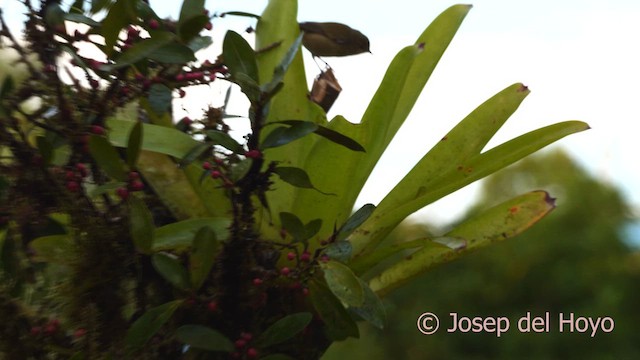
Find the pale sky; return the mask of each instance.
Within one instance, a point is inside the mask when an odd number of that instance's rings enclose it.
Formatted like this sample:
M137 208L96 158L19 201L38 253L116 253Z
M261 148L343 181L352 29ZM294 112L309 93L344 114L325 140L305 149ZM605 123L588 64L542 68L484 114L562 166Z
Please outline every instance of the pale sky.
M611 183L621 186L636 209L640 208L640 169L637 158L640 148L637 132L640 114L640 1L634 0L477 0L474 5L424 90L413 111L379 163L358 201L359 205L369 202L377 203L445 133L477 106L503 88L515 82L523 82L532 92L491 143L490 147L533 129L564 120L583 120L591 125L592 130L567 137L555 145L569 150L590 172ZM339 114L354 122L358 122L392 58L402 47L412 44L418 36L439 13L457 2L437 0L398 0L390 1L368 0L299 0L299 17L300 21L334 21L346 23L368 35L373 53L344 58L327 58L344 90L328 116ZM449 221L464 212L477 186L471 186L421 211L431 221ZM261 13L267 0L208 0L210 12L218 12L234 10ZM220 43L224 29L230 28L240 32L255 22L248 18L228 18L215 20L213 35ZM178 15L181 1L150 0L161 16ZM6 17L17 22L16 12L22 10L18 0L0 0ZM317 69L307 54L309 79L316 75ZM184 104L189 111L201 108L202 104ZM218 53L213 49L200 57L212 58ZM224 93L219 89L212 89L214 95L222 97Z

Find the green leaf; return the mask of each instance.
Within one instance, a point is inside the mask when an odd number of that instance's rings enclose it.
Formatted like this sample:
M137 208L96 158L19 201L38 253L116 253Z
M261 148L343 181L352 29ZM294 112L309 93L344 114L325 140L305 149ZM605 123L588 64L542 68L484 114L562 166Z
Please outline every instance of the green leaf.
M189 282L188 275L178 258L167 253L160 252L153 255L151 259L154 267L159 274L166 280L178 289L184 290L189 288Z
M242 92L247 96L248 100L252 103L257 103L261 96L261 91L258 83L254 80L248 75L243 73L236 73L230 80L239 86Z
M170 88L163 84L153 84L150 88L148 98L149 104L153 112L159 115L166 113L169 109L171 105L172 99L172 92Z
M155 236L155 240L153 246L153 251L168 250L181 250L192 246L195 234L203 227L208 225L215 234L218 241L223 241L227 239L229 235L229 230L230 220L226 218L202 218L200 219L190 219L166 225L156 229Z
M221 14L220 13L220 17L223 17L227 15L238 16L245 17L249 17L254 18L260 20L261 17L258 15L246 12L236 11L228 11L230 12L225 12Z
M145 150L169 155L180 159L187 155L199 142L188 135L173 128L149 124L143 124L143 135L142 150ZM107 119L107 125L110 130L108 134L109 139L116 147L126 147L128 142L129 135L135 122L131 121L114 119Z
M421 248L433 247L439 249L447 249L459 250L467 246L464 239L445 237L439 237L437 238L422 238L410 241L402 242L386 246L381 246L372 252L364 254L355 259L350 264L351 269L359 276L374 267L381 262L403 251Z
M36 141L37 147L43 159L43 163L45 166L50 164L54 156L55 149L51 143L46 137L42 136L37 136Z
M302 169L294 167L285 167L279 166L274 169L274 173L275 173L284 181L296 187L309 189L313 189L324 195L334 195L327 193L323 192L313 186L309 177L306 172Z
M290 47L281 62L276 66L274 70L274 74L272 80L263 87L263 91L271 96L273 96L281 83L283 82L285 74L290 66L299 50L302 40L304 34L301 32Z
M280 344L292 338L306 328L312 320L312 314L307 312L302 312L289 315L279 320L267 328L256 340L256 344L262 348L266 348L275 345Z
M349 308L349 310L379 329L383 330L386 320L386 310L381 300L371 289L365 282L359 279L360 283L364 290L364 300L361 306Z
M349 267L337 261L330 261L321 264L325 280L329 288L337 298L347 305L355 307L363 305L364 299L364 290L359 280Z
M91 0L91 7L90 12L91 14L95 14L103 10L109 6L110 6L113 0Z
M146 312L132 324L125 336L125 343L130 350L135 350L142 347L148 340L152 338L154 334L158 332L163 325L169 320L175 311L182 304L182 300L171 301L151 309Z
M32 258L33 261L38 262L45 262L63 265L69 265L72 263L74 252L74 245L72 239L67 235L52 235L50 236L40 237L33 240L29 243L30 248L34 250L35 254Z
M343 240L347 238L351 233L365 222L371 215L375 210L376 206L372 204L365 204L352 215L342 226L338 232L337 240Z
M80 13L72 12L65 14L65 20L68 21L88 25L93 28L97 28L101 26L102 25L98 22Z
M530 227L555 208L554 200L545 191L535 191L517 197L495 206L467 220L445 235L446 237L464 239L467 247L450 248L457 242L449 242L446 247L436 243L418 250L380 273L369 282L371 289L381 296L386 294L422 273L433 266L458 257L467 252L515 236Z
M309 282L309 296L314 307L326 327L327 336L334 341L341 341L351 337L359 338L359 331L357 325L343 306L341 302L335 296L327 287L318 281L314 280Z
M318 125L312 122L300 121L302 122L297 122L288 127L277 127L268 134L261 144L261 148L264 149L282 146L305 136L316 131L318 127Z
M208 227L205 226L197 232L194 239L190 257L189 267L189 271L191 278L191 283L194 290L196 290L200 288L208 276L213 266L221 244L217 241L215 232Z
M322 219L314 219L305 225L305 241L311 238L317 234L318 234L322 225Z
M189 46L181 44L174 42L170 42L160 47L155 49L150 53L149 53L147 57L158 62L168 64L183 64L197 60L194 53Z
M71 6L69 10L70 13L80 13L80 14L84 13L84 0L75 0L73 4Z
M336 117L328 123L327 127L356 141L366 149L366 153L349 151L328 141L316 141L306 157L300 158L295 162L291 162L291 166L304 166L316 187L338 194L335 198L326 198L312 192L297 191L294 206L289 205L288 209L302 216L311 211L319 218L333 218L340 224L350 216L355 202L365 182L382 154L408 115L439 60L448 46L471 7L467 5L456 5L448 9L436 18L417 40L415 45L409 46L401 50L391 63L382 81L359 124L354 124L341 117ZM335 230L326 222L320 234L320 238L328 236ZM291 156L290 151L275 160L287 159ZM273 209L279 210L280 203L272 200ZM334 174L350 174L342 177L325 176L329 173ZM354 255L361 250L354 245ZM290 116L281 118L299 118Z
M140 154L141 147L143 142L142 122L136 122L132 129L128 139L127 152L127 163L130 168L135 168Z
M57 2L50 2L46 7L45 12L44 19L46 23L50 28L55 29L59 26L65 26L64 22L67 14L60 6Z
M118 57L115 64L110 66L112 69L116 69L128 66L148 57L159 49L171 43L175 39L175 35L167 31L158 31L153 33L153 36L136 43L129 49L122 53L122 55Z
M112 54L114 46L117 42L120 31L132 21L129 15L128 7L131 0L117 0L110 9L108 13L102 22L101 33L105 40L105 52L108 56ZM92 12L95 13L97 9L101 9L107 6L103 3L99 4L97 2L92 5Z
M347 262L350 260L352 253L352 246L350 242L346 241L336 241L331 244L325 248L324 252L330 259L342 262Z
M192 163L202 156L206 152L212 148L212 145L208 143L199 143L191 149L181 160L179 163L179 167L184 167Z
M258 74L258 70L254 51L244 38L239 34L233 31L227 31L223 44L223 52L224 62L232 76L236 77L241 73L245 74L257 84L259 80Z
M214 142L214 144L222 146L231 151L237 154L241 154L244 153L244 148L234 139L227 133L225 132L214 130L205 131L206 136Z
M219 332L213 329L199 325L183 325L176 330L176 338L181 342L189 345L195 348L209 351L228 352L232 352L234 349L233 343L229 339Z
M207 48L212 45L213 41L211 37L209 36L195 36L188 44L188 46L194 53L200 50Z
M184 0L181 9L178 22L182 23L191 19L196 16L203 15L205 10L205 0Z
M115 147L113 147L105 137L91 134L89 140L89 150L92 156L101 169L109 176L114 179L121 181L125 181L127 177L124 169L124 165Z
M183 21L182 18L178 24L178 35L180 39L183 43L187 44L199 34L205 26L210 20L208 16L207 16L202 13L200 15L196 15L189 18Z
M135 197L130 197L128 201L130 208L130 231L133 242L137 250L145 254L150 254L154 240L155 227L153 221L152 215L143 201Z
M236 182L242 179L247 175L250 170L254 160L250 158L246 158L241 161L233 165L230 171L230 178L232 182Z
M294 214L286 212L282 212L278 215L280 216L280 221L285 230L294 238L294 242L304 241L306 230L304 225L302 221Z
M365 152L365 148L356 141L351 138L329 128L320 125L316 125L316 129L314 131L315 134L342 146L354 151ZM286 124L292 126L302 123L306 123L306 121L298 120L285 120L283 121L271 122L275 124L278 123Z

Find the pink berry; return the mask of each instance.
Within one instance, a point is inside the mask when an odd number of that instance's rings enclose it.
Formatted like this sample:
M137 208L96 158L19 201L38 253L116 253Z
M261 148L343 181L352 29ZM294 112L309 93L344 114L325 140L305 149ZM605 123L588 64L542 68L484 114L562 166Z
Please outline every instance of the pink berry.
M260 151L255 149L254 150L250 150L245 153L245 156L248 158L257 159L261 157L262 155Z
M241 338L247 341L248 342L252 340L253 338L253 337L252 333L244 332L241 333Z
M254 278L252 281L255 286L259 286L263 284L263 280L259 278Z
M74 181L68 181L66 185L67 190L68 190L71 192L78 192L80 189L80 185L78 182Z
M135 171L132 171L128 173L129 180L136 180L140 178L140 174L139 173Z
M287 259L290 260L290 261L295 259L296 258L296 254L292 252L289 252L287 255Z
M302 291L303 296L305 296L305 297L309 295L309 289L307 288L303 288Z
M75 330L73 334L73 337L77 339L85 336L87 332L87 330L83 328L79 328Z
M187 126L192 124L193 122L193 120L192 119L188 117L183 117L185 118L181 118L183 119L181 120L183 124L187 125Z
M136 180L130 183L130 187L131 191L139 191L143 190L145 186L143 185L145 184L140 181Z
M211 301L207 303L207 308L210 312L214 312L217 311L218 307L217 302L213 301Z
M90 132L96 135L104 135L106 132L104 127L97 125L92 125L90 130L92 131Z
M179 89L178 93L180 98L184 98L186 95L186 94L185 90L181 89Z
M212 24L213 23L209 22L205 24L204 28L209 31L212 30Z
M123 187L121 187L116 190L116 192L117 196L121 198L122 200L126 200L129 196L129 190Z
M236 349L240 349L244 348L247 344L246 340L242 339L237 339L234 344L236 348Z
M185 80L185 75L184 73L180 73L176 75L175 79L176 81L181 82Z
M69 181L72 181L76 179L76 173L70 170L65 173L65 179Z
M217 179L221 177L222 176L221 172L217 170L213 170L211 173L211 177L214 179Z
M88 170L86 166L82 163L77 163L76 165L76 169L80 174L81 178L82 176L83 178L88 176Z
M301 261L305 262L309 262L311 257L309 252L305 251L301 256Z
M247 357L251 359L257 358L258 356L258 351L254 348L249 348L246 353Z
M290 269L287 267L283 267L280 271L280 273L284 276L288 276L290 273Z
M158 21L155 19L150 19L148 23L149 27L153 30L154 30L158 29L160 25Z
M212 164L209 162L204 162L202 166L204 170L211 170L212 168Z

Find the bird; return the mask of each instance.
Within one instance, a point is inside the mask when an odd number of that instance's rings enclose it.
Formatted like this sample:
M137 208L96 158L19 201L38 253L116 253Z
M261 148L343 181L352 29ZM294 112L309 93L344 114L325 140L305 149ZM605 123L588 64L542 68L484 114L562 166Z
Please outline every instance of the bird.
M303 22L299 24L300 30L304 32L302 42L304 47L308 49L314 57L338 57L354 55L366 52L370 52L370 46L369 39L359 31L352 28L344 24L333 22Z

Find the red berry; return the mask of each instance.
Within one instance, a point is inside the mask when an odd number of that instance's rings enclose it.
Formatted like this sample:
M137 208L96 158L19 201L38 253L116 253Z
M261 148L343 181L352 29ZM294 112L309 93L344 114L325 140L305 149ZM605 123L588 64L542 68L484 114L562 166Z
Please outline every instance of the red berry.
M252 333L245 332L241 332L241 338L247 341L247 342L251 341L253 337Z
M311 258L311 256L309 252L305 251L301 256L301 261L305 262L309 262Z
M89 83L91 87L91 88L96 89L99 87L99 83L98 81L94 79L90 79L89 82Z
M204 170L211 170L212 168L212 166L210 162L204 162L202 166Z
M207 23L206 23L204 27L205 29L210 31L211 29L212 31L212 24L213 23L209 22Z
M143 185L145 184L140 181L136 180L130 183L130 187L131 191L139 191L143 190L145 186Z
M221 172L217 170L213 170L211 173L211 177L214 179L217 179L221 177L222 176Z
M65 173L65 179L69 181L72 181L76 179L76 173L70 170Z
M160 25L158 21L155 19L150 19L148 23L149 27L153 30L154 30L158 29Z
M179 89L178 93L180 98L184 98L186 95L186 94L185 90L181 89Z
M129 26L127 30L127 36L130 38L134 38L138 37L139 33L139 31L135 28L133 26Z
M302 291L303 296L305 296L305 297L309 295L309 289L307 288L303 288Z
M263 284L263 280L259 278L254 278L253 281L252 281L255 286L259 286Z
M237 339L234 344L236 348L236 349L240 349L244 348L247 344L246 340L242 339Z
M45 327L44 332L47 335L52 335L56 333L58 329L57 327L50 324Z
M254 348L249 348L246 353L247 357L251 359L259 357L258 356L258 351Z
M30 333L32 336L36 336L38 335L42 332L42 328L39 326L34 326L30 329Z
M87 332L87 330L83 328L79 328L75 330L73 334L73 337L77 339L81 338L85 336Z
M122 200L126 200L129 196L129 190L123 187L121 187L116 190L116 192L117 196L121 198Z
M296 258L296 254L292 252L289 252L287 255L287 259L290 260L290 261L295 259Z
M184 73L180 73L176 75L175 79L176 81L181 82L185 80L185 75Z
M128 173L129 180L136 180L140 178L140 174L139 173L135 171L132 171Z
M284 276L288 276L290 273L290 269L287 267L283 267L280 271L280 273Z
M106 132L105 128L101 126L97 125L92 125L90 130L91 132L92 133L96 135L104 135Z
M183 124L187 125L187 126L192 124L193 120L188 117L183 117L185 118L181 118L183 119L181 120Z
M218 307L217 302L213 301L211 301L207 303L207 308L210 312L214 312L217 311Z
M68 181L66 185L67 190L68 190L71 192L78 192L80 189L80 185L78 182L74 181Z
M55 65L51 64L47 64L44 68L44 71L48 73L54 73L56 72L56 68Z
M79 173L82 178L83 176L83 178L88 176L88 170L86 166L82 163L77 163L76 165L76 169Z
M257 159L261 157L262 155L260 151L255 149L254 150L250 150L245 153L245 156L248 158Z

